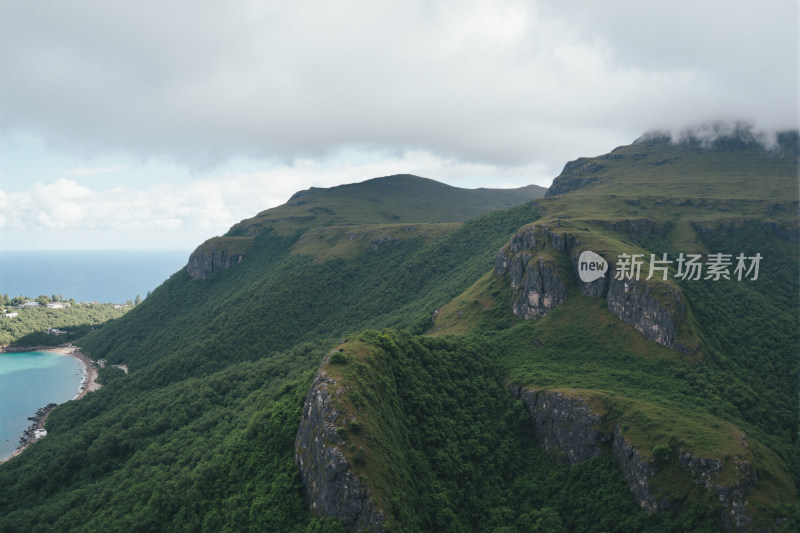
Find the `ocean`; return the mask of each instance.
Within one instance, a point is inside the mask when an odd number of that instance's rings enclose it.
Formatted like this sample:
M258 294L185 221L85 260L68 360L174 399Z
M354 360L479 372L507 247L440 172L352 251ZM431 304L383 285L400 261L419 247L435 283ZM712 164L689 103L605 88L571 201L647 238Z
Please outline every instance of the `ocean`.
M37 410L51 403L62 403L73 398L78 394L85 370L81 362L72 357L51 352L22 352L20 353L0 353L0 431L0 460L7 457L18 447L20 437L31 422L28 418L33 416Z
M187 263L190 252L185 250L158 251L0 251L0 295L7 294L12 298L20 295L32 297L60 295L67 299L72 298L79 302L124 303L129 300L133 301L139 294L143 300L146 295Z
M190 251L70 251L0 252L0 295L37 297L41 295L58 295L84 302L123 303L139 295L143 298L186 264ZM49 403L62 403L75 397L78 393L84 370L83 365L75 358L50 352L27 352L23 353L0 353L0 459L5 458L16 449L23 432L31 423L27 418Z

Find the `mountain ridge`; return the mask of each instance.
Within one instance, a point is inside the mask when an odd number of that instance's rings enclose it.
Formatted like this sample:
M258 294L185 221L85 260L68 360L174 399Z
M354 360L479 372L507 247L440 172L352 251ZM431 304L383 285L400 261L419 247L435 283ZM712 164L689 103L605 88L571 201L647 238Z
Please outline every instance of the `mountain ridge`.
M211 243L221 264L202 278L182 268L133 310L80 342L91 357L128 365L130 373L101 368L102 389L56 409L47 421L48 436L0 468L0 530L54 529L344 531L350 517L336 514L341 502L314 498L314 477L303 469L325 469L325 448L342 459L337 472L355 475L374 496L371 528L406 531L585 530L675 531L761 530L792 531L797 525L797 391L797 321L796 160L786 153L766 156L748 147L719 153L657 143L624 147L584 162L605 166L577 177L598 177L592 184L457 222L391 221L383 203L343 196L325 205L309 201L332 193L317 189L292 198L301 204L260 213ZM675 290L685 310L673 338L699 351L684 353L653 341L608 303L608 285L579 282L573 255L588 248L612 262L619 253L763 253L760 282L676 282L674 266L666 283L649 285L652 306L666 306L658 289ZM587 454L578 453L579 442L542 402L573 405L575 412L588 412L586 424L608 441ZM520 302L541 301L559 281L558 297L545 313L514 312ZM328 428L303 422L310 398L322 398ZM322 429L322 451L298 451L302 430ZM495 268L501 251L519 262L520 276ZM310 394L322 372L330 379L327 397ZM333 475L329 495L341 494L346 487ZM443 207L448 217L457 213L452 195ZM571 467L559 458L580 457ZM397 217L414 216L401 205ZM537 285L534 273L550 281Z
M416 229L408 223L425 224L452 224L431 228L433 236L452 231L456 226L451 225L495 210L512 207L543 196L545 188L534 185L513 189L463 189L409 174L400 174L326 188L312 188L297 192L284 204L237 223L224 236L212 238L199 246L189 258L188 271L194 279L203 279L215 272L228 269L244 260L255 236L262 231L272 231L280 235L292 235L298 232L305 232L300 245L315 238L314 233L325 231L325 240L338 239L344 234L352 241L363 227L381 226L381 233L370 237L367 246L379 246L385 241L395 242L408 237L408 232ZM357 248L348 245L347 250L337 255L350 256L358 252ZM306 245L300 253L307 252L312 248ZM336 228L335 235L331 235L331 228ZM353 227L361 228L354 233Z

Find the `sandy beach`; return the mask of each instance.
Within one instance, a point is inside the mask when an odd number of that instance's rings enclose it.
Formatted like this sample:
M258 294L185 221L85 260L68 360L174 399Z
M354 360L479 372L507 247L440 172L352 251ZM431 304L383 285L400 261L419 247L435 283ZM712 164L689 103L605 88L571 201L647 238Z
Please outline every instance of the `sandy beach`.
M67 344L52 348L43 348L39 350L57 353L73 357L81 361L85 369L85 373L80 390L74 399L80 399L91 391L97 390L102 386L96 382L98 374L91 360L82 353L79 348L71 344Z

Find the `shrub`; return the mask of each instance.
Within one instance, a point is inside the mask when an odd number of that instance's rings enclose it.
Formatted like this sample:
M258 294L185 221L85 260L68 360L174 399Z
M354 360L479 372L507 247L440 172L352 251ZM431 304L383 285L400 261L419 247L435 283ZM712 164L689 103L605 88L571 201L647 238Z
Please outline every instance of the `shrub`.
M670 446L664 442L653 447L652 453L657 463L663 464L669 462L671 458L672 454L672 450Z
M366 461L365 452L362 448L358 448L358 449L353 456L353 460L356 465L364 465Z
M330 364L346 365L348 362L348 358L343 352L338 351L333 353L330 359Z

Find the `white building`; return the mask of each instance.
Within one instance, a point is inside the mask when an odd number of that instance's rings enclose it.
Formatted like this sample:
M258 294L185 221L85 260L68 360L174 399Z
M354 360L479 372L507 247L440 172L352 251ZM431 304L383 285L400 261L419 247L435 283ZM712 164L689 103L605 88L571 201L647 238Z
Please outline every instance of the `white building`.
M36 429L34 432L34 436L36 440L40 439L45 436L47 435L47 431L44 429L39 428L41 429Z

